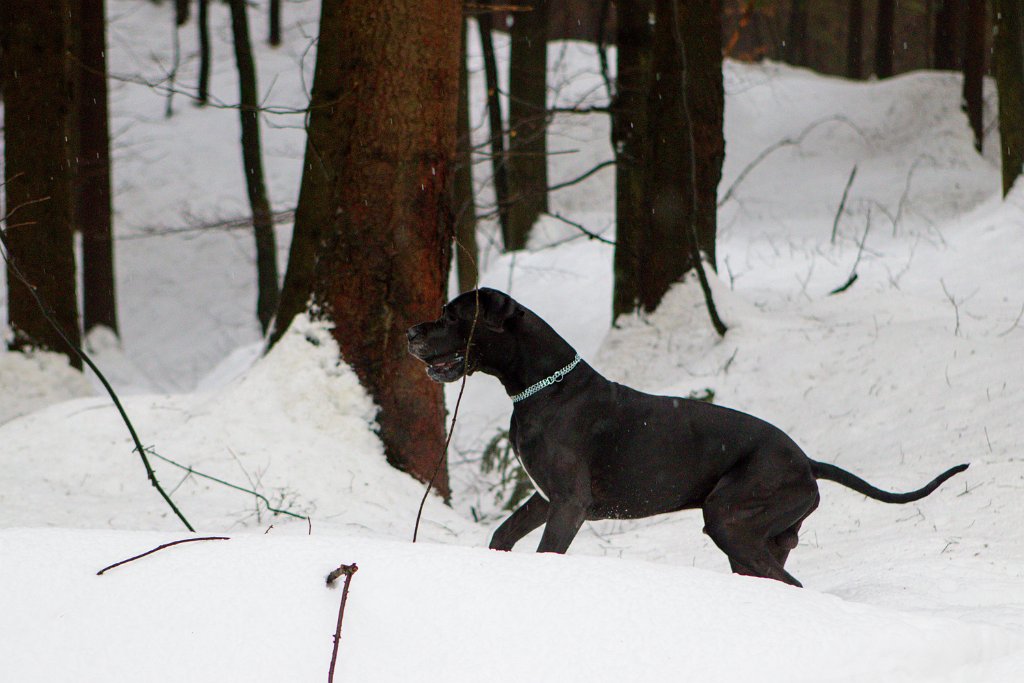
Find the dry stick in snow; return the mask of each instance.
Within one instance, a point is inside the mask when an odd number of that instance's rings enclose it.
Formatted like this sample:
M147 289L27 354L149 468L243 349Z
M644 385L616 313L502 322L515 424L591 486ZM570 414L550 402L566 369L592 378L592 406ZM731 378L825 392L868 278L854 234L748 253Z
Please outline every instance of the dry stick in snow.
M328 678L328 683L333 683L336 664L340 641L343 618L348 595L349 588L352 576L359 570L356 562L348 565L343 564L329 574L326 580L328 587L332 586L339 576L344 575L345 577L334 638L332 655L330 663Z
M155 553L163 549L173 546L192 542L214 540L230 540L230 537L200 537L180 540L164 544L145 552L107 566L97 572L97 575L102 575L109 570Z
M161 486L157 480L144 448L118 396L104 375L81 347L72 343L63 330L46 303L42 299L34 285L29 282L15 262L9 256L9 248L4 230L0 227L0 254L7 265L10 273L28 289L44 317L64 341L96 375L112 400L127 428L135 445L135 449L140 455L149 480L172 510L189 531L194 531L194 529ZM19 207L15 207L2 219L4 223Z
M833 222L831 237L831 243L834 244L836 239L838 224L847 200L849 191L851 187L857 172L858 166L855 164L852 169L842 195L840 203Z
M871 224L870 208L867 217L867 224L864 233L860 242L857 254L849 277L845 283L839 287L831 291L829 295L834 295L845 291L854 284L859 277L856 270L862 255Z

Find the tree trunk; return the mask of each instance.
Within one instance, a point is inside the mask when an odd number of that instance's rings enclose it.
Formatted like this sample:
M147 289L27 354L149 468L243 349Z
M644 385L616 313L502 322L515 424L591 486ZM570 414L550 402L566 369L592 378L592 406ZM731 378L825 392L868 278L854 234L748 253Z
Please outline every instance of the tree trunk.
M507 158L505 153L504 136L504 128L500 105L497 69L492 37L493 21L490 13L485 12L477 15L485 72L485 80L487 91L488 114L493 182L499 223L505 250L510 250L513 242L509 225L509 199L510 195Z
M548 0L532 0L533 11L516 12L510 33L511 49L509 72L509 177L511 205L509 209L509 242L505 245L507 250L525 249L531 228L541 214L547 212L547 187L548 183L546 143L547 10Z
M649 159L647 192L650 220L650 232L642 247L639 295L641 306L647 311L654 311L671 285L696 266L694 256L699 250L714 267L718 183L724 158L723 119L724 98L721 46L721 5L719 0L656 0L653 60L654 76L648 110L652 151ZM680 46L685 50L685 72Z
M70 139L75 127L75 69L67 58L72 42L69 0L3 0L0 4L0 51L3 55L4 125L5 186L7 218L5 227L8 255L51 310L55 320L74 345L80 343L73 236L73 199ZM74 367L81 368L81 362L40 312L30 290L8 269L8 319L13 336L12 349L36 347L65 353Z
M805 67L808 63L808 6L809 0L791 0L791 4L788 24L786 48L787 61L791 64Z
M281 0L270 0L269 5L269 32L268 41L271 46L276 47L280 46L282 41L281 36Z
M175 17L176 25L181 26L188 22L190 15L190 9L189 0L175 0Z
M112 230L106 55L104 0L78 0L80 5L79 34L78 84L80 93L78 113L79 142L76 217L82 240L83 325L86 334L99 325L118 333Z
M427 377L422 364L408 354L406 332L410 325L437 317L445 298L454 220L447 191L453 174L459 73L461 4L456 0L384 0L374 3L351 0L324 0L309 125L309 140L295 230L303 242L296 267L312 273L306 291L286 293L285 300L312 300L312 314L330 322L344 361L350 364L381 410L377 419L389 462L423 480L429 478L444 449L444 397L442 388ZM293 275L290 261L286 288L300 285L304 275ZM448 497L447 476L443 469L436 484L439 492Z
M199 52L199 72L198 77L197 100L200 105L208 104L209 83L211 56L211 47L209 29L208 0L198 0L198 12L197 21Z
M861 79L863 70L862 61L863 19L863 0L850 0L847 27L847 43L846 76L851 79Z
M974 137L975 148L981 153L984 133L983 108L983 82L985 70L986 32L987 17L986 10L986 0L968 0L967 7L964 55L963 103Z
M934 68L942 70L954 70L960 68L959 51L959 43L960 5L963 0L937 0L939 6L936 12L934 32L933 59Z
M877 9L875 56L875 64L874 68L875 74L878 78L886 78L893 75L895 4L895 0L878 0Z
M455 242L457 273L460 293L477 288L479 276L477 261L479 252L476 237L476 215L472 174L472 147L469 105L469 85L467 63L466 22L462 21L462 54L460 59L459 94L457 117L457 159L453 182L453 202L456 213Z
M636 311L640 305L640 277L643 266L641 249L648 235L649 219L645 175L650 159L651 149L649 140L648 103L652 79L652 30L649 20L653 7L652 0L639 0L617 5L617 59L615 96L612 105L612 143L616 164L616 243L614 254L613 318Z
M259 106L255 66L253 61L248 29L246 0L230 0L234 46L239 77L240 97L241 141L248 196L252 212L256 251L258 292L257 303L257 314L263 333L267 333L272 319L277 310L279 296L276 257L276 244L272 216L264 180L259 125Z
M1024 170L1024 2L1020 0L995 0L994 5L995 36L994 40L993 63L998 92L1002 169L1002 186L1004 197Z

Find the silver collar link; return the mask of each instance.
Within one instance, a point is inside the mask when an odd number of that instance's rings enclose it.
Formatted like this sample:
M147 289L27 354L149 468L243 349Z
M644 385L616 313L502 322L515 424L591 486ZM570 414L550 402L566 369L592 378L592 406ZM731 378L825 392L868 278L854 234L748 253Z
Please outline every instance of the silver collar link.
M570 373L581 361L581 356L577 353L573 361L563 368L557 371L550 376L532 385L520 393L511 396L512 403L516 403L529 397L551 385L562 381L566 375Z

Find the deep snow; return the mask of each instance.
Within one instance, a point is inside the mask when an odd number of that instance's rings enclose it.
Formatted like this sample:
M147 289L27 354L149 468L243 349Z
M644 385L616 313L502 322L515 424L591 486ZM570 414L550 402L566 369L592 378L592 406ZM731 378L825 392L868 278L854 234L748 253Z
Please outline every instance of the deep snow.
M159 234L164 229L246 213L234 110L192 107L180 94L167 121L162 94L127 80L114 83L115 179L123 346L100 333L89 344L120 390L145 443L163 456L265 495L273 504L312 520L273 516L253 497L155 460L157 475L198 529L233 540L187 544L95 577L98 568L186 534L152 489L110 402L57 358L0 353L0 667L4 680L307 680L325 677L340 592L323 587L323 576L341 562L359 562L346 615L337 680L757 680L1013 681L1024 666L1024 473L1022 453L1024 197L1019 189L1001 201L995 127L979 157L959 105L959 77L945 73L915 73L879 82L853 83L771 63L726 66L726 161L721 193L718 277L711 280L729 334L715 336L693 283L675 287L656 314L623 320L610 332L611 249L552 218L541 221L528 252L506 257L493 249L495 225L481 224L483 284L504 288L553 324L599 372L647 391L685 395L713 388L717 402L757 414L785 429L813 458L838 463L886 489L914 489L948 466L969 460L971 467L927 499L907 506L885 506L827 482L787 566L806 589L729 575L726 559L703 534L697 511L628 522L587 523L566 557L535 556L536 532L509 555L483 550L502 513L494 499L495 478L479 473L480 449L506 424L511 405L494 379L469 379L452 453L453 506L429 499L418 545L409 544L422 486L385 465L373 427L373 408L322 327L302 319L264 359L255 321L251 235L221 230ZM109 1L111 72L155 82L171 63L170 9L134 0ZM258 51L260 85L274 108L302 107L313 58L317 2L286 2L286 46ZM606 118L560 115L550 133L552 182L572 178L611 156ZM300 116L267 115L264 139L269 190L279 211L295 202L304 141ZM609 168L551 197L552 209L613 239L613 172ZM552 46L552 100L600 102L600 80L592 48L569 43ZM212 5L216 28L214 93L224 103L236 100L226 8ZM181 86L192 83L195 47L190 24L182 34ZM834 244L828 239L842 190L854 164L858 169ZM800 143L783 145L732 187L760 152L787 138ZM475 166L482 202L488 201L487 164ZM830 297L856 264L859 279L847 292ZM484 121L478 68L473 116ZM253 36L263 36L262 11L252 11ZM289 225L279 230L283 269Z

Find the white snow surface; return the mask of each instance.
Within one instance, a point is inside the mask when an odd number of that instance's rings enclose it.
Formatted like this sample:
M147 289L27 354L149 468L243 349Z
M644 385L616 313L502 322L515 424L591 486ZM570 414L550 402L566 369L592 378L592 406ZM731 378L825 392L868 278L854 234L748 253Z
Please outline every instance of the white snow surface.
M118 390L145 446L181 467L150 454L155 474L200 535L231 537L174 546L97 576L98 569L168 542L192 537L152 487L122 421L96 382L69 369L57 355L0 354L0 681L306 681L326 678L341 591L324 586L324 576L341 563L358 563L346 608L336 681L1017 681L1024 670L1024 430L1019 417L1024 406L1024 189L1001 199L995 126L978 155L959 105L959 76L935 71L858 84L776 64L726 64L726 161L720 190L718 275L710 278L728 334L715 335L694 281L675 286L656 313L610 322L612 248L549 216L538 223L528 252L499 255L492 221L480 225L482 284L506 290L547 319L604 375L647 391L681 395L713 389L716 402L756 414L783 428L815 459L837 463L885 489L912 489L960 461L972 466L921 502L887 506L827 482L787 566L806 588L730 575L725 557L703 534L698 510L634 521L586 523L566 556L536 555L537 531L508 554L486 551L487 538L505 513L495 501L497 478L480 472L480 450L506 423L512 406L496 381L475 375L467 383L451 452L452 504L428 497L418 543L410 542L422 485L387 465L375 428L375 409L324 327L301 317L265 357L255 318L253 247L248 232L195 228L195 223L244 216L246 207L235 110L193 107L180 93L165 120L166 95L139 82L160 82L172 64L171 9L135 0L109 0L112 87L121 341L100 329L87 344ZM260 85L268 107L263 131L268 183L276 210L294 206L305 146L300 117L282 110L303 107L314 56L318 2L285 2L285 46L256 45ZM605 117L558 115L549 134L551 182L571 179L611 156ZM551 195L552 211L614 240L614 171L609 168ZM551 47L551 102L600 104L604 93L593 47L560 42ZM237 101L227 9L214 2L214 104ZM182 29L178 88L191 89L196 65L194 23ZM478 55L473 70L477 142L487 138ZM833 241L830 235L843 188L855 164L858 171ZM491 200L484 158L475 169L481 205ZM263 3L250 12L254 38L265 36ZM751 170L747 166L767 148L790 139ZM831 296L855 268L859 278L846 292ZM291 226L280 226L282 270ZM988 83L987 121L994 120L995 98ZM310 520L270 513L266 503ZM198 473L258 492L264 500ZM460 387L447 386L450 410Z

